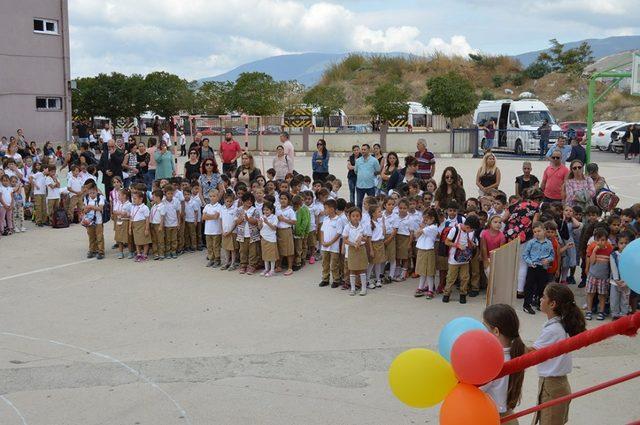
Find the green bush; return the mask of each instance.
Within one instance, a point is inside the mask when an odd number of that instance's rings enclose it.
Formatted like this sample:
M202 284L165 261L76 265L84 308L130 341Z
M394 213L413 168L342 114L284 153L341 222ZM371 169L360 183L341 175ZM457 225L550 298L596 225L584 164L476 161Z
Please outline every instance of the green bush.
M485 89L482 90L481 96L480 96L482 100L495 100L495 96L494 95L490 90L485 88Z
M495 75L492 77L492 81L493 83L495 88L498 88L502 86L505 81L504 77L500 75Z

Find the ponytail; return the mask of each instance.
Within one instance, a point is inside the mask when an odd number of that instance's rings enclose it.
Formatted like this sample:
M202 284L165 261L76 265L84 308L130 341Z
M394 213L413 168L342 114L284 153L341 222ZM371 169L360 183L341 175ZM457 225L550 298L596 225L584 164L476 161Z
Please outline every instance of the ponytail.
M513 409L520 403L522 392L522 387L525 373L524 370L519 372L509 375L507 398L507 406L509 409ZM511 359L521 356L525 354L526 348L524 343L519 335L512 340L510 350L510 355Z
M586 322L582 310L576 305L573 292L566 286L556 283L551 283L545 289L545 293L550 301L555 302L556 306L553 311L556 315L560 317L560 321L564 329L570 336L574 336L586 330Z

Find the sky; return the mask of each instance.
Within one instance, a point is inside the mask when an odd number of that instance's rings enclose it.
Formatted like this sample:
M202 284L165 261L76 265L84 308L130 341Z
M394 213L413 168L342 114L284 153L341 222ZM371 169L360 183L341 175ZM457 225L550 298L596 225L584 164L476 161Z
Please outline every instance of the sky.
M635 0L441 0L406 1L350 0L340 2L291 0L69 0L71 60L73 78L113 72L144 74L158 70L174 73L189 80L218 75L244 63L276 55L307 52L337 53L355 51L382 52L406 52L421 55L438 51L451 55L466 55L471 52L495 54L516 54L547 47L549 39L556 38L561 42L621 35L640 34L640 11Z

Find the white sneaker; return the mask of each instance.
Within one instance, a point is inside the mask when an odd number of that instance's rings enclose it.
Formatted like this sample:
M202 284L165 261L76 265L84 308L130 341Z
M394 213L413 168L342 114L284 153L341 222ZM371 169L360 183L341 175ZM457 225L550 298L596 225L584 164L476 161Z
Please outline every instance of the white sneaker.
M351 290L350 290L349 294L350 296L354 296L356 295L356 291L353 289Z
M24 227L23 226L20 230L23 232L26 232L28 230Z
M365 296L367 295L367 291L365 287L363 286L361 289L360 293L358 294L361 296Z
M20 228L15 228L14 231L16 233L18 233L22 231Z
M376 280L375 287L377 288L381 288L383 286L381 281L379 279L377 282Z
M376 285L372 282L371 282L366 286L370 289L375 289Z

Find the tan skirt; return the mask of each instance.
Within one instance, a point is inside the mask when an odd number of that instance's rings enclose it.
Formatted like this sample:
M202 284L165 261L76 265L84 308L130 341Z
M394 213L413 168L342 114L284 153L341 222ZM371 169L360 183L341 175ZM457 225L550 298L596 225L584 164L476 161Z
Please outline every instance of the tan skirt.
M416 261L415 272L420 276L435 276L436 268L436 258L434 249L425 250L421 249L417 249L417 257Z
M381 241L376 241L372 242L372 257L371 264L377 264L385 262L386 258L386 254L385 250L384 241L380 240Z
M349 246L348 260L348 267L349 271L362 271L367 269L368 263L367 251L364 245L358 248L352 247L354 246Z
M270 242L263 239L261 241L262 261L278 261L278 251L276 242Z
M277 238L278 252L280 257L284 257L293 256L295 252L293 237L293 232L291 227L287 228L277 228Z
M141 220L139 221L132 222L133 232L134 241L135 245L140 246L150 244L152 242L150 233L145 235L146 220Z
M404 260L409 259L410 239L409 235L402 235L398 234L396 237L396 258L400 260Z
M232 234L222 236L222 248L227 251L234 251L236 248L237 250L236 234L234 233L230 233Z
M558 377L539 377L538 405L545 402L571 393L571 388L566 375ZM542 425L563 425L568 422L569 407L570 401L550 407L546 408L536 413L532 423L534 425L538 422Z
M126 244L129 240L129 236L128 231L129 221L127 220L119 224L116 220L114 223L115 236L114 238L117 243L121 243Z
M385 245L385 251L386 261L393 262L397 261L396 260L396 243L395 239L393 239L388 243L390 244Z

